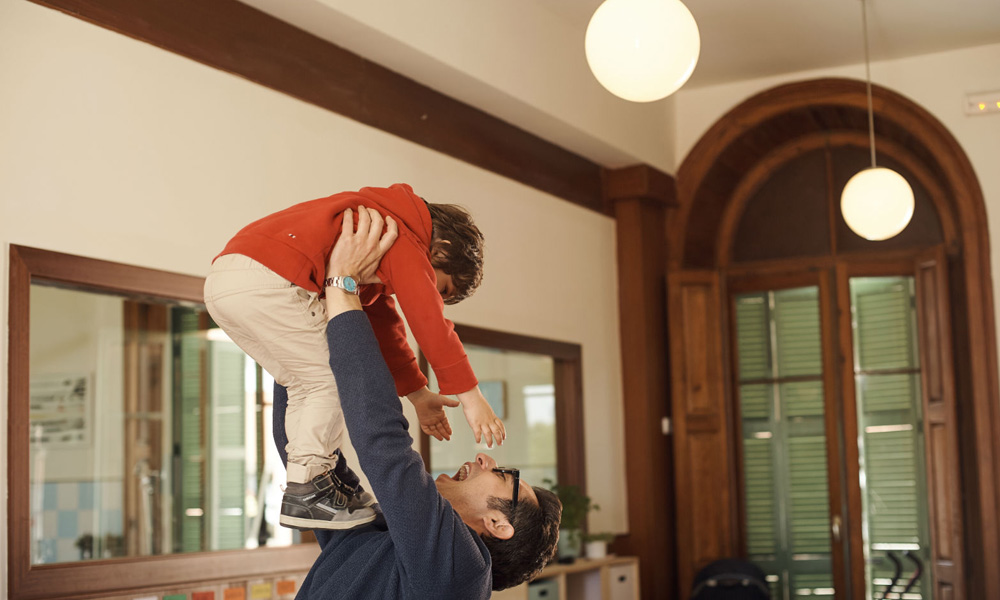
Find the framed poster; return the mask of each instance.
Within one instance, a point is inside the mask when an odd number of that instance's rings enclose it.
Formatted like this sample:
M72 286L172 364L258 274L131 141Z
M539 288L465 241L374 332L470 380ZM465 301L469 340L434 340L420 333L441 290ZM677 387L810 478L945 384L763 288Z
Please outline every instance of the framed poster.
M50 374L33 377L30 382L30 410L29 421L30 427L29 440L31 444L43 444L47 446L76 446L90 443L92 430L91 389L91 376L83 374L65 375Z

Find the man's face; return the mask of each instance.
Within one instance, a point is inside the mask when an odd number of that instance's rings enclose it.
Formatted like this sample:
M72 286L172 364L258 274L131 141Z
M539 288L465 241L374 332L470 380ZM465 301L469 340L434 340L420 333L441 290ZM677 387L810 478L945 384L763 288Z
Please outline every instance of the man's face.
M481 534L486 531L482 520L495 518L499 512L487 506L491 497L511 499L513 495L514 478L511 474L495 473L492 469L498 466L493 458L485 454L481 453L476 455L475 460L464 464L454 476L441 474L436 480L437 489L459 514L465 523ZM526 481L519 480L519 502L529 501L537 505L538 501L534 491Z

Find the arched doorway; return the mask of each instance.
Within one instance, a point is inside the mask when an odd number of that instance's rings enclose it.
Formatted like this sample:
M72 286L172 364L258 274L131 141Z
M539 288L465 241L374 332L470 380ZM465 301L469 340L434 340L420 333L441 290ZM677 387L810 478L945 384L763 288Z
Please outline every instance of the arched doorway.
M683 594L695 569L713 558L739 554L759 557L785 576L777 578L784 591L858 598L885 588L881 564L895 551L925 556L930 578L917 582L925 597L979 597L1000 584L994 565L1000 560L1000 527L997 520L998 442L1000 438L994 317L984 200L970 164L955 140L934 117L908 99L880 87L872 90L879 161L905 174L916 191L915 219L903 234L887 242L871 243L852 235L838 213L839 192L848 177L867 165L867 106L864 82L824 79L779 86L748 99L718 121L690 152L677 174L679 208L669 227L668 283L680 587ZM873 469L888 431L901 438L896 454L921 458L912 466L913 528L880 541L873 506L887 496ZM858 327L860 305L872 290L898 292L900 336L900 363L866 363L860 356L890 356L892 351L860 347L859 340L884 338ZM805 344L814 350L814 362L799 373L780 364L777 308L794 299L810 315ZM892 421L863 400L878 396L865 387L892 379L909 381L913 402ZM813 489L826 513L807 523L789 514L808 509L785 496L770 504L754 496L778 488L803 490L810 475L826 470ZM754 306L766 325L761 338L747 338ZM748 339L760 341L760 371L751 373L744 368L753 355ZM761 391L766 398L759 413L747 412L748 398ZM787 402L793 397L820 399L814 411ZM793 446L815 460L806 464L793 454ZM758 519L760 514L774 515L770 526ZM803 357L805 350L788 351L785 356Z

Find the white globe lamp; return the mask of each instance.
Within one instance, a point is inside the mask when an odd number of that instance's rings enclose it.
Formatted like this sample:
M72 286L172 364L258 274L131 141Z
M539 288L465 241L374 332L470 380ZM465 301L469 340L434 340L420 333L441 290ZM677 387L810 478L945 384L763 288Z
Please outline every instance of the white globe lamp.
M841 199L841 211L848 226L861 237L874 241L881 241L899 234L911 220L914 208L914 197L910 185L900 174L888 168L878 167L866 169L854 175L845 186Z
M594 13L588 26L585 38L586 59L597 80L612 93L624 99L636 102L649 102L661 99L675 92L688 80L696 65L700 51L700 37L696 22L688 9L678 0L605 0Z
M890 169L876 166L876 154L867 19L867 1L861 0L864 47L869 135L869 147L871 155L871 167L856 174L847 182L841 196L841 211L847 225L859 236L872 241L886 240L900 233L912 218L914 207L914 197L910 185L901 175Z

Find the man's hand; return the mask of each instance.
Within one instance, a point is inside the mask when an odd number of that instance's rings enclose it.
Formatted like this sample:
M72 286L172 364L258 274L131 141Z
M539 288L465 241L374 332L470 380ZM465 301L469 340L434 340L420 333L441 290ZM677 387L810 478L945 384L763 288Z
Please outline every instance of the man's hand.
M375 273L383 256L393 244L398 236L398 226L394 219L388 216L384 219L378 211L360 205L357 210L357 232L354 227L354 212L348 208L344 213L341 233L331 252L327 267L327 277L351 275L360 284L380 282ZM387 228L383 236L383 225Z
M474 434L477 444L484 440L488 448L492 448L494 443L502 445L506 437L505 427L501 419L497 417L478 387L458 395L466 418Z
M432 392L425 386L419 390L407 395L416 411L421 429L425 434L432 436L440 441L450 440L452 432L450 424L443 408L444 406L455 407L459 406L460 402L451 398Z
M342 232L332 250L327 264L327 277L351 275L359 283L370 283L379 281L375 273L382 257L390 248L398 236L397 224L390 216L384 221L377 211L359 205L357 232L354 228L353 212L349 209L344 212ZM327 288L325 304L328 320L340 314L352 310L362 310L359 295L339 292L330 293L331 288ZM387 223L385 235L382 233L383 223Z

